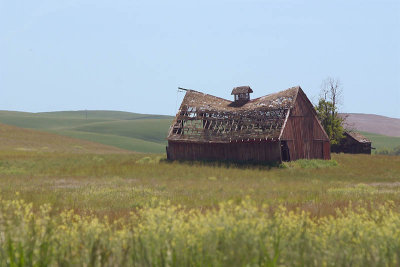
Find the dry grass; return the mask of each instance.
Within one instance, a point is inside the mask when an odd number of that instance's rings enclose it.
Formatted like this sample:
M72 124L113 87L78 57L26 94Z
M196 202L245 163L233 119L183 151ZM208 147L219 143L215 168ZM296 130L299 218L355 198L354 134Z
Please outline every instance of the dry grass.
M222 163L184 162L166 162L163 155L55 152L10 150L0 152L0 266L239 266L348 266L397 266L399 262L400 182L400 156L334 155L332 161L297 161L278 167L237 165Z
M390 200L400 205L400 157L356 155L334 155L333 160L327 164L318 161L291 163L285 167L239 166L221 163L181 162L170 163L163 160L163 155L129 154L103 154L49 153L33 151L2 151L0 155L0 187L3 198L12 199L18 191L23 199L36 205L50 203L57 209L73 209L80 213L93 212L113 218L124 216L138 208L162 201L169 201L173 204L203 210L215 207L222 201L233 201L238 204L249 195L257 205L268 204L272 210L280 204L292 210L298 208L308 211L314 216L323 216L334 213L335 209L362 203L372 207Z
M101 145L34 131L1 127L0 142L0 266L49 266L180 266L339 266L343 265L366 266L397 266L399 262L400 182L400 157L379 155L333 155L333 161L302 160L285 164L279 167L240 165L214 162L166 162L164 155L131 153Z

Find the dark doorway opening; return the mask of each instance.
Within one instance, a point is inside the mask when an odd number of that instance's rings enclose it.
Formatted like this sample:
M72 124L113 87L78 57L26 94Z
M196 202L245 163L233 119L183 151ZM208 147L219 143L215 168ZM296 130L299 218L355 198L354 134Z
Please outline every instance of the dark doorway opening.
M287 141L281 141L281 148L282 162L283 160L285 162L290 161L290 156L289 149L287 143Z

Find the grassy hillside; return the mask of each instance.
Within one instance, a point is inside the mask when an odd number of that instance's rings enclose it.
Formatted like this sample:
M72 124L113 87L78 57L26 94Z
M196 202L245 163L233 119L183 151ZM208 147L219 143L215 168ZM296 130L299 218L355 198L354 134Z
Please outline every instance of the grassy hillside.
M170 119L137 119L135 120L121 120L92 123L81 126L75 127L72 129L75 131L95 133L105 134L110 135L116 135L125 137L145 140L151 142L160 143L164 143L166 136L168 130L170 125Z
M384 116L372 114L348 113L344 113L339 115L344 117L348 128L349 127L352 129L356 129L360 131L379 134L383 135L396 137L400 137L400 118L392 118Z
M2 124L0 124L0 151L24 151L47 152L78 153L98 153L102 154L109 153L126 153L130 151L120 149L115 147L78 139L73 138L40 131Z
M103 120L107 119L114 120L123 120L146 119L148 118L153 119L167 119L171 116L157 115L143 114L127 112L120 111L94 110L87 111L83 110L79 111L64 111L48 112L36 113L42 116L58 118L64 118L87 119L99 119Z
M62 135L66 135L72 137L90 141L95 142L102 144L106 144L111 145L116 147L139 152L154 153L158 153L165 152L165 148L166 144L146 141L146 140L115 135L109 134L111 135L104 134L79 131L56 130L52 132Z
M164 153L166 144L166 136L171 122L173 118L169 116L141 114L117 111L66 111L54 112L34 113L7 111L0 111L0 123L50 132L100 143L134 151L149 153ZM400 145L400 137L393 137L366 132L361 132L372 141L372 145L377 149L381 149L385 148L390 149Z
M390 149L392 149L397 146L400 146L400 137L394 137L377 134L365 132L360 132L369 139L370 139L372 143L372 147L376 148L377 150L385 148Z
M121 148L140 152L161 153L165 151L167 133L172 117L168 116L143 114L115 111L66 111L54 112L34 113L7 111L0 111L0 123L26 128L35 129L96 142Z

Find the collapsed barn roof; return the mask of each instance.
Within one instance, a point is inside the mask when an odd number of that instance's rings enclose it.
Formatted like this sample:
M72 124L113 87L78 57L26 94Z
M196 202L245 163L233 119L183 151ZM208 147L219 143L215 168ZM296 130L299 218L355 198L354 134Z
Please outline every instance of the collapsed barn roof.
M289 111L293 106L298 93L301 88L297 86L283 91L251 100L240 106L235 106L232 101L199 92L192 90L187 91L179 110L169 132L168 139L170 141L203 142L217 142L221 143L250 140L258 140L279 139L283 127Z

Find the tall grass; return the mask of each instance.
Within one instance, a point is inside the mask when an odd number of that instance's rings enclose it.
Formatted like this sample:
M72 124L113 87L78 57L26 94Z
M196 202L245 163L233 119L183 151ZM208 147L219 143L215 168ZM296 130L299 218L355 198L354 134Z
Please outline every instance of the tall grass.
M0 151L0 266L227 266L335 266L339 265L366 266L398 266L400 261L400 157L377 155L333 155L333 161L304 160L289 163L279 167L202 162L166 162L163 155L137 154L85 154L27 151Z
M201 211L168 204L156 203L142 208L125 219L112 222L106 218L101 219L92 215L78 215L69 210L54 214L50 205L41 205L37 212L33 212L33 206L17 198L17 200L0 200L0 266L191 266L382 266L398 266L400 259L400 213L394 212L391 203L376 207L372 212L361 207L337 211L335 215L317 219L311 217L304 211L288 211L282 206L271 215L268 211L268 206L257 207L249 198L236 205L233 201L221 203L217 208Z
M89 210L101 216L106 215L113 218L128 216L130 212L148 205L155 198L161 201L169 201L174 205L183 205L189 208L204 210L216 207L220 202L231 201L239 203L249 194L258 207L267 204L273 209L281 204L291 210L299 208L309 212L314 216L325 216L334 213L335 209L346 207L351 201L354 205L362 201L368 201L374 204L381 204L392 200L396 205L396 209L400 211L400 157L395 157L376 155L333 155L332 161L304 160L288 163L285 168L279 167L200 162L166 162L163 155L139 154L93 154L43 153L28 151L0 151L0 188L3 198L12 199L18 190L21 198L36 205L50 203L55 210L73 209L82 214ZM356 186L364 183L374 193L368 194Z

